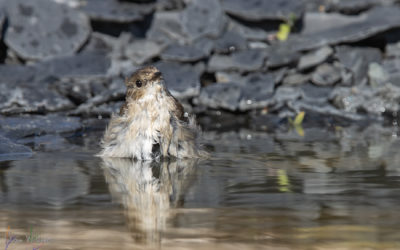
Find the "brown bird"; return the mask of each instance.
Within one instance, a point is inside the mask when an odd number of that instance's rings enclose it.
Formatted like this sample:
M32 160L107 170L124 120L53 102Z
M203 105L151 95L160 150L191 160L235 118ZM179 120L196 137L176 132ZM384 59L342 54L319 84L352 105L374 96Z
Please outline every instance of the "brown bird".
M119 115L113 115L106 130L101 143L102 150L98 156L111 157L121 157L132 158L140 160L151 160L163 157L189 158L204 155L196 140L198 130L193 117L185 117L183 107L178 100L174 98L165 86L164 80L160 71L155 66L147 66L137 71L129 78L125 82L127 88L125 104L120 109Z

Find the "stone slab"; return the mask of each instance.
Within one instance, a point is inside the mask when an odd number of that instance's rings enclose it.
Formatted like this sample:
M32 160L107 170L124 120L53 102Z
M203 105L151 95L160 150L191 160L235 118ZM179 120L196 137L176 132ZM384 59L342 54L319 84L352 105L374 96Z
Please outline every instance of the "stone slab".
M198 95L200 91L200 76L194 67L190 65L173 62L159 62L154 65L162 72L166 85L172 95L179 99L184 99L193 97Z
M82 129L82 125L79 117L69 117L54 115L41 116L39 115L33 115L31 116L9 117L3 117L0 120L1 135L2 134L7 137L16 139L31 136L37 136L47 134L58 134L63 133L74 132Z
M348 43L357 42L393 28L400 27L400 8L391 6L393 7L377 7L359 16L356 21L310 33L290 36L287 41L272 45L271 51L287 51L287 53L292 53L294 52L311 50L328 45L333 45L341 43Z
M191 0L181 14L180 20L182 24L183 30L191 41L204 36L210 36L215 38L219 36L222 32L223 28L225 27L226 21L224 14L219 1L217 0Z
M133 3L125 1L111 0L100 0L102 1L94 0L85 0L84 5L79 8L88 15L92 20L101 21L108 21L120 23L128 23L143 20L145 16L153 12L154 8L155 8L154 4L149 3L145 4Z
M221 3L223 8L227 13L242 19L250 21L273 20L284 20L289 17L289 15L293 14L297 17L301 17L303 13L304 9L304 4L302 0L270 0L266 1L254 0L222 0Z
M215 54L210 58L208 66L208 72L223 71L236 70L241 72L256 71L261 69L264 64L267 52L265 50L255 49L250 50L246 50L240 51L235 52L230 55L221 55Z
M326 61L333 53L334 52L332 48L328 46L326 46L314 51L313 51L302 56L299 61L297 67L298 70L302 71L307 70L316 66Z
M74 104L67 98L61 95L55 91L47 88L48 87L40 87L36 85L30 86L26 86L21 85L17 86L13 86L9 84L0 83L0 114L12 115L24 113L42 113L60 111L67 110L73 108Z
M5 41L6 45L17 53L21 57L25 59L44 59L58 56L71 54L77 51L87 40L91 31L89 20L86 15L62 4L58 4L49 0L39 0L31 1L15 0L6 2L6 9L8 17L8 26L5 36Z
M184 45L172 44L166 48L161 54L161 59L164 60L170 61L187 62L195 62L207 57L209 55L206 52L193 46L188 45Z

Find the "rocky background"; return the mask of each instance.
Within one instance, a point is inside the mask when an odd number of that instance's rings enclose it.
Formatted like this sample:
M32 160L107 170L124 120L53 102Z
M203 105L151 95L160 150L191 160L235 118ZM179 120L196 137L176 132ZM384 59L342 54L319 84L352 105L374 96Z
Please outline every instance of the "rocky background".
M306 112L304 123L331 126L376 122L397 124L397 113L400 107L400 2L395 0L157 0L119 0L0 0L0 151L24 152L24 146L13 142L40 144L40 138L31 135L57 134L104 128L107 118L123 104L125 89L123 80L141 66L151 64L159 67L172 94L184 103L186 110L197 115L201 125L207 129L223 129L243 127L259 130L266 130L288 125L288 117L295 117L301 110ZM289 37L283 41L278 39L279 25L293 21ZM51 140L63 140L53 136Z

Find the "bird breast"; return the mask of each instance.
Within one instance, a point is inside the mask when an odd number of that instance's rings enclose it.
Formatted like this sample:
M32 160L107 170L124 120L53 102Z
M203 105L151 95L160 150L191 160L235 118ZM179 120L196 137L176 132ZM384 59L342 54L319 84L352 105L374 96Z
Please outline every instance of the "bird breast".
M127 115L130 119L130 126L128 135L130 138L139 136L140 135L144 135L145 137L152 138L155 140L160 137L160 133L163 136L167 136L170 132L171 128L170 121L171 117L168 102L165 95L164 95L159 91L149 91L144 97L138 100L134 101L128 103L128 109Z

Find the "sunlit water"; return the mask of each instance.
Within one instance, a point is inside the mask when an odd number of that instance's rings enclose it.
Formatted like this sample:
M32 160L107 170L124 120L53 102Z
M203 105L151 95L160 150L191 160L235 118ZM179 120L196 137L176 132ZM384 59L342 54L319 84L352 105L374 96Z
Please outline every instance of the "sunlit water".
M392 129L371 126L367 128L330 129L305 128L303 137L294 131L285 132L263 133L243 130L222 133L208 132L204 134L204 141L211 153L210 159L198 161L185 160L156 163L136 162L126 159L103 159L93 156L98 150L99 133L91 133L82 138L68 138L63 149L43 146L32 158L0 162L0 249L206 249L400 249L400 141Z

